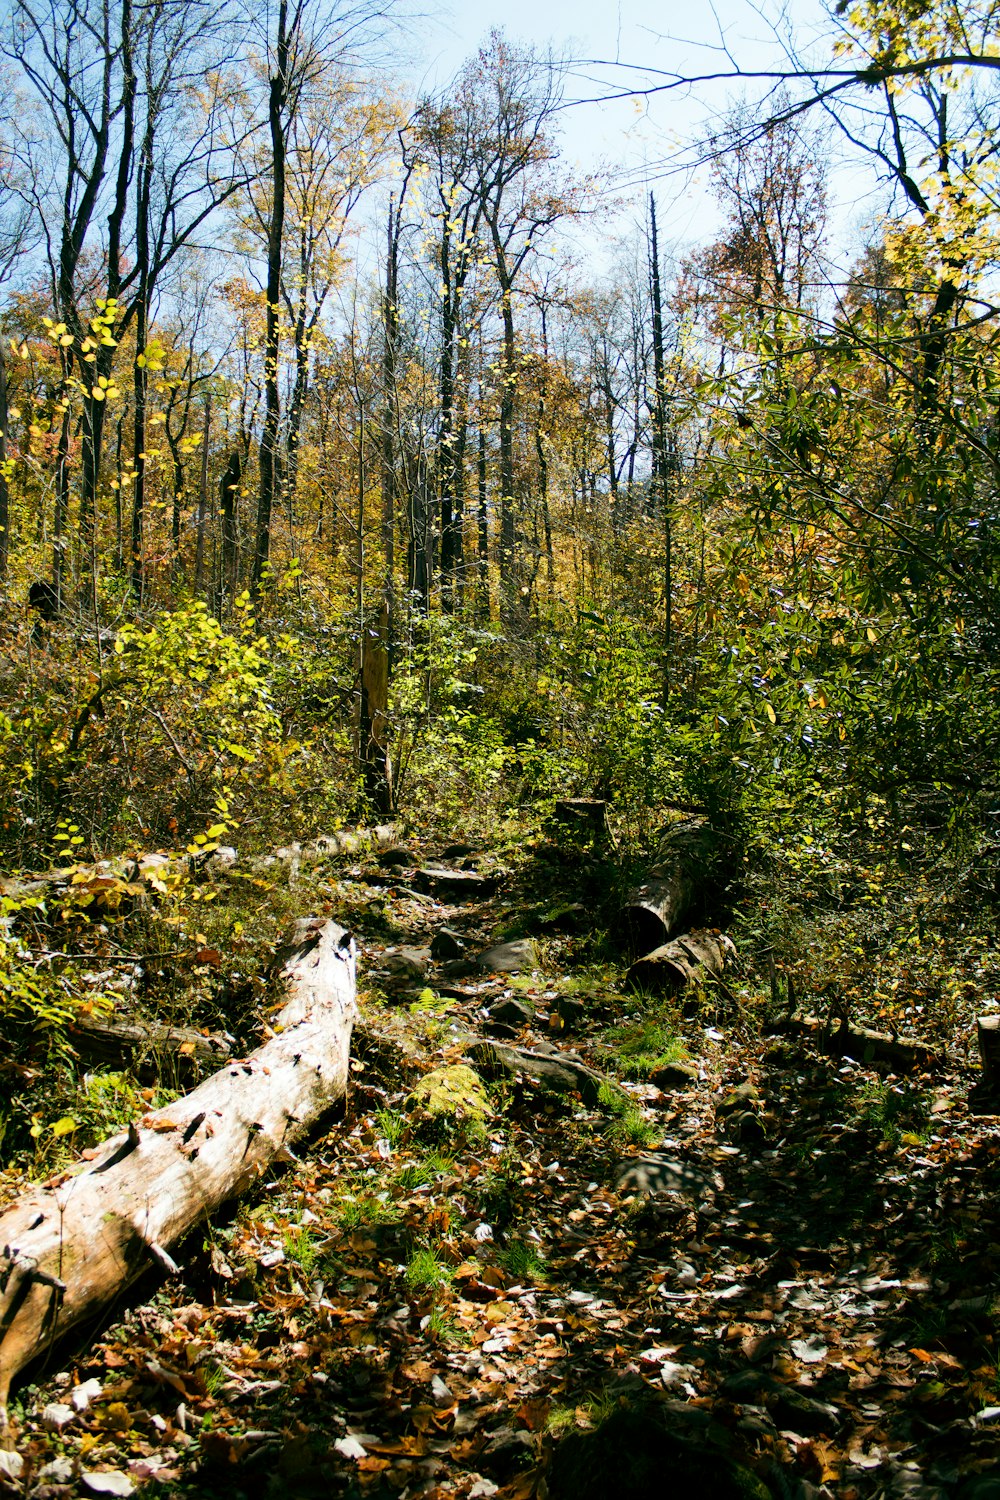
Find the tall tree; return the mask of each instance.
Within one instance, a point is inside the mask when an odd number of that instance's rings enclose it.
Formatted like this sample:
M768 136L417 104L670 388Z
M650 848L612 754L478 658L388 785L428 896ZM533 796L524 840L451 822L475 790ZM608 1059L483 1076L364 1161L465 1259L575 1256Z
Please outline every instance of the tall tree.
M573 188L556 175L555 116L562 96L554 58L516 47L495 30L482 50L460 75L455 104L471 123L468 132L470 155L462 186L479 197L478 211L496 284L501 332L501 361L499 409L500 575L503 614L508 623L523 618L527 604L519 546L514 430L519 371L515 307L524 272L549 231L568 214L579 211L584 194L582 187Z
M266 215L264 374L264 419L259 448L259 481L257 519L251 580L254 593L259 593L270 557L272 519L277 493L281 414L280 381L280 341L285 262L285 224L289 203L288 164L295 145L295 133L304 119L307 105L314 107L338 69L356 61L393 10L394 0L345 0L345 4L325 6L321 0L279 0L273 28L266 35L269 204Z

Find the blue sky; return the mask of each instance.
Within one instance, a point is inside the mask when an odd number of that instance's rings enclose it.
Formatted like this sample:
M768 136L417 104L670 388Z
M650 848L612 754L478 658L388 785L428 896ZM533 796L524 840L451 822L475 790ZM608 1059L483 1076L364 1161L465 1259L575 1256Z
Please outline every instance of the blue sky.
M510 37L578 59L604 59L634 66L617 72L581 66L571 75L567 91L578 96L598 94L604 84L639 82L646 67L699 75L731 67L726 51L745 68L781 67L786 60L774 29L792 29L802 53L818 47L829 28L820 0L761 0L757 5L748 0L609 0L504 0L503 6L475 1L428 18L420 27L424 50L413 74L417 88L442 84L460 67L494 25L501 25ZM645 179L656 190L665 237L680 249L711 237L715 225L703 175L694 180L662 175L661 164L676 155L678 142L690 142L737 90L734 86L721 85L660 96L643 108L634 101L582 106L565 112L562 142L566 159L586 171L601 162L626 170L635 186L628 196L638 204ZM852 255L867 221L876 218L880 201L869 175L838 161L838 142L830 140L832 218L837 259Z

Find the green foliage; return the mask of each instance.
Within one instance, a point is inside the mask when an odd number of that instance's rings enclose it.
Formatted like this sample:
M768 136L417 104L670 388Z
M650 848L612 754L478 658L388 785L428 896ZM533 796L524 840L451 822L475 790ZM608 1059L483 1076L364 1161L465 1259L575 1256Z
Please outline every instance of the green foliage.
M857 1094L856 1107L859 1122L865 1127L878 1133L885 1142L893 1146L903 1143L918 1143L929 1134L929 1111L926 1095L913 1085L871 1081L864 1084Z
M435 1251L427 1246L415 1250L410 1257L405 1272L406 1285L412 1290L418 1292L425 1292L438 1290L450 1282L452 1275L451 1271L439 1258Z
M376 1112L375 1121L376 1127L392 1148L396 1148L403 1139L406 1129L406 1121L404 1116L397 1111L387 1108L381 1108Z
M59 956L54 954L48 965L37 964L29 945L14 934L15 922L26 914L43 913L44 905L39 898L0 896L0 1032L7 1046L16 1052L67 1055L69 1051L68 1029L82 1006L96 1013L110 1009L112 1003L103 993L82 987L72 966L68 964L58 973Z
M687 1060L687 1051L682 1039L677 1036L669 1017L654 1014L635 1021L631 1021L612 1029L606 1034L617 1055L619 1071L626 1077L642 1080L649 1077L656 1069L672 1062Z
M598 1107L612 1119L607 1133L608 1139L621 1148L634 1147L645 1149L655 1145L659 1138L659 1134L651 1123L647 1121L641 1110L624 1091L609 1083L602 1083L598 1092Z
M316 1270L320 1253L316 1241L306 1226L289 1226L284 1230L282 1238L286 1259L296 1267L307 1281L312 1278Z
M546 1271L544 1259L535 1246L522 1239L513 1238L497 1252L497 1260L506 1272L518 1282L538 1282L544 1279Z

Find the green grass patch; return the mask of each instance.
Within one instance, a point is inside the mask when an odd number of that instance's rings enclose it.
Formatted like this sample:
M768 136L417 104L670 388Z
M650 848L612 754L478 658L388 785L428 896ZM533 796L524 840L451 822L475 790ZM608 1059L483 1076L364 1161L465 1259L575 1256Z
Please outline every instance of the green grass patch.
M504 1270L518 1282L537 1282L544 1279L546 1269L544 1259L534 1246L520 1239L513 1239L496 1254L498 1262Z
M617 1068L623 1077L639 1080L647 1079L659 1068L672 1063L690 1060L682 1039L677 1036L670 1021L662 1016L651 1016L617 1026L606 1033L606 1039L615 1051Z
M434 1250L428 1247L423 1247L413 1251L405 1271L406 1286L415 1291L431 1291L436 1290L448 1284L452 1277L452 1272L439 1258Z

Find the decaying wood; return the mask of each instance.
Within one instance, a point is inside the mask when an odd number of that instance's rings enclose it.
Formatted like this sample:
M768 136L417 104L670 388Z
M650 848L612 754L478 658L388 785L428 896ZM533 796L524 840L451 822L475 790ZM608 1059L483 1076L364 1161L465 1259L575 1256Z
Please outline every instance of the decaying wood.
M868 1028L852 1025L845 1019L832 1029L827 1019L809 1014L774 1022L767 1029L772 1033L813 1036L827 1051L835 1055L851 1057L859 1061L878 1061L903 1069L936 1067L943 1061L925 1042L899 1037Z
M607 829L607 818L608 806L606 800L583 798L565 798L556 801L553 811L555 821L571 828L585 829L594 834L603 834Z
M543 1050L541 1045L531 1049L517 1048L493 1041L476 1041L466 1048L477 1070L486 1077L514 1076L521 1074L558 1092L578 1092L585 1104L591 1107L597 1104L600 1089L605 1080L585 1065L579 1057L563 1052L554 1046Z
M723 973L727 960L736 953L731 940L719 932L704 931L691 933L667 943L634 962L626 974L626 983L631 988L656 993L676 994L690 984L708 977L718 977Z
M656 863L651 867L645 880L630 892L620 913L618 926L621 938L629 952L640 955L651 952L669 942L695 903L716 864L718 855L718 835L705 820L694 819L672 825L661 840Z
M444 901L459 902L488 898L496 892L499 881L497 875L443 867L426 866L417 871L414 877L414 884L419 892Z
M277 955L277 969L288 999L272 1022L276 1035L243 1060L230 1062L194 1090L165 1108L147 1114L73 1170L24 1194L0 1219L0 1423L7 1427L7 1400L11 1380L33 1358L74 1325L105 1308L114 1297L152 1263L170 1268L169 1248L222 1203L254 1183L271 1163L291 1158L290 1148L346 1090L351 1032L356 1012L356 957L352 937L335 923L307 918L297 923L291 940Z
M1000 1013L980 1015L977 1020L977 1036L982 1066L982 1089L989 1094L1000 1094Z
M235 849L209 849L197 856L185 852L148 851L136 856L101 860L91 865L77 864L31 873L0 877L0 895L24 902L45 900L54 895L65 895L76 906L91 904L96 908L109 908L121 914L129 903L144 900L150 892L164 889L157 883L164 871L182 865L216 874L240 867L242 862ZM368 848L385 848L399 839L399 824L385 823L353 830L342 830L321 836L304 845L297 842L249 860L246 869L260 874L280 866L291 866L296 873L301 863L314 863L341 856L357 854Z
M218 1034L206 1036L192 1028L170 1026L155 1022L129 1022L117 1017L103 1017L79 1013L70 1027L70 1039L76 1051L86 1056L106 1060L127 1061L138 1055L158 1059L165 1055L203 1067L218 1068L231 1055L231 1046L226 1037Z

